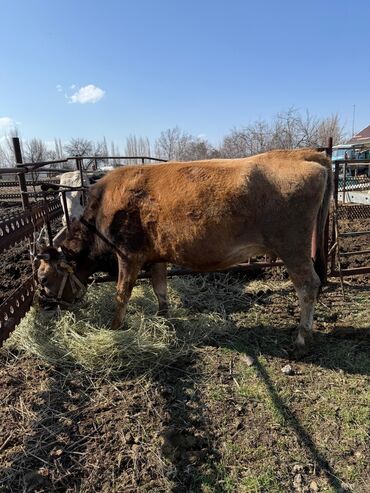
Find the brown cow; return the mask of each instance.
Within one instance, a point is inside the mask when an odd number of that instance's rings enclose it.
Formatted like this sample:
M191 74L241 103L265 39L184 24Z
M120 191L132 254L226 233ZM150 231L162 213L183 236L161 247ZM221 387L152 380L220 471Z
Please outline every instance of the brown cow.
M200 271L212 271L226 269L246 260L250 255L265 254L279 257L284 261L299 298L301 315L296 345L302 349L311 335L314 307L321 281L325 281L323 236L332 187L332 174L330 162L323 154L310 150L291 151L275 151L244 159L201 161L197 162L123 167L112 171L92 187L84 214L61 245L61 251L48 249L42 256L38 273L39 279L48 295L71 301L76 297L78 281L86 286L88 277L95 271L108 270L114 256L118 262L117 307L112 326L115 330L122 325L131 292L140 271L145 264L151 264L153 285L162 311L167 309L167 299L165 261ZM311 239L316 228L318 238L315 271L311 256Z

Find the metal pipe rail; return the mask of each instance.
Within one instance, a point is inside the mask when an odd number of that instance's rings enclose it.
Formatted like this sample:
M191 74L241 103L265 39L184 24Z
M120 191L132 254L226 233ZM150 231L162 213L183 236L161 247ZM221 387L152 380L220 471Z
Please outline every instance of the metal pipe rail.
M346 164L344 163L351 165L358 166L370 164L370 159L347 159L348 160L343 159L339 159L337 160L333 160L334 165L335 164L337 163L342 164Z
M20 213L14 214L0 223L0 253L25 240L33 237L33 233L41 228L46 220L53 221L57 219L63 215L63 211L59 200L55 199L56 200L51 200L41 205L38 205Z

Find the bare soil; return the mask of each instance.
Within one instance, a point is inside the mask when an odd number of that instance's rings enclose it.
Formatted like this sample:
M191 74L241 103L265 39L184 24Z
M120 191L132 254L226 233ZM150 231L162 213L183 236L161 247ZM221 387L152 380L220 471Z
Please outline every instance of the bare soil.
M162 367L151 372L108 377L73 368L51 365L37 359L4 349L0 351L0 491L7 492L266 492L348 492L365 493L370 491L370 397L369 388L370 378L369 285L355 284L346 285L347 300L343 301L338 283L326 287L317 310L315 341L310 355L301 361L288 360L287 352L297 315L297 304L293 291L276 283L267 283L249 292L254 302L248 311L240 302L229 305L225 315L234 325L235 331L218 337L212 344L197 346L169 367ZM183 302L192 310L207 310L206 305L193 306L190 299ZM286 374L281 371L288 363L292 370ZM243 290L246 284L241 276L240 285Z

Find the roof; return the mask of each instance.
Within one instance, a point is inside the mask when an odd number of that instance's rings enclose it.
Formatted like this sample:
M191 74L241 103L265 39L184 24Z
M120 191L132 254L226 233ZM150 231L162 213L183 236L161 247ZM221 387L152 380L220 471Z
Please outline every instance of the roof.
M339 144L341 145L337 145L333 146L333 150L340 149L350 149L354 146L351 144Z
M348 142L349 144L353 144L370 143L370 125L368 125L368 126L358 133L351 138Z

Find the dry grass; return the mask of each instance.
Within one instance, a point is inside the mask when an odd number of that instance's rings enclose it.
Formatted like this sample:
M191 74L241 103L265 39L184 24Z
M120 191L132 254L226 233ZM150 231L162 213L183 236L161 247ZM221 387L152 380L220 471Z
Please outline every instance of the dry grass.
M226 334L232 327L226 316L226 310L233 304L249 304L248 298L238 282L230 276L215 277L217 281L212 284L201 278L174 279L171 283L169 292L171 307L170 318L156 316L157 303L150 286L143 282L134 289L124 326L124 330L112 331L109 327L115 307L115 287L111 284L90 286L85 301L70 310L55 312L52 316L34 307L22 321L7 343L8 348L15 348L48 361L65 366L77 364L88 370L107 373L138 371L150 371L175 361L180 357L185 355L195 346L221 334Z

